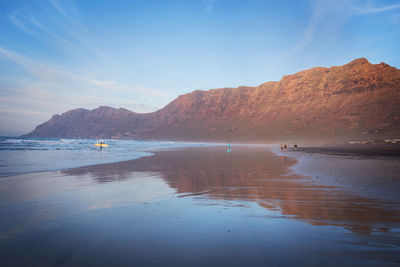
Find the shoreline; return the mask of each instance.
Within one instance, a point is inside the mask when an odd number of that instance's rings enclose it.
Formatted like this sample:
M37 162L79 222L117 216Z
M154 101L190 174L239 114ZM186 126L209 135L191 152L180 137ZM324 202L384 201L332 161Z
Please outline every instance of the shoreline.
M176 152L186 154L193 150L205 150L224 151L229 154L235 155L235 149L241 150L252 149L263 151L269 151L280 158L280 160L285 162L290 160L289 174L298 177L303 177L316 186L331 187L351 194L370 199L377 199L388 202L400 203L400 177L397 176L400 171L400 158L394 157L366 156L362 153L357 156L353 153L344 155L321 152L317 153L314 151L321 151L319 147L308 148L304 148L298 151L290 150L286 152L281 151L277 145L263 144L233 144L231 148L233 152L228 153L225 145L212 144L201 147L179 147L144 150L142 151L150 154L136 158L115 162L95 164L63 169L23 173L0 177L0 183L11 182L17 177L18 182L23 182L25 176L31 179L36 176L51 177L69 177L80 176L88 174L100 177L104 176L104 182L113 181L112 176L118 176L121 169L125 169L127 173L132 172L147 172L158 171L151 168L148 170L143 166L135 169L138 164L140 165L149 158L153 158L161 154L171 154ZM335 153L340 148L334 148Z
M314 185L333 187L363 197L387 201L391 201L400 203L400 177L397 176L400 171L400 157L394 157L382 156L380 151L372 157L370 153L365 154L365 148L362 148L361 153L357 154L357 151L345 154L346 150L341 154L319 153L314 151L324 151L325 148L313 147L314 150L306 150L306 149L295 151L281 152L277 145L265 144L232 144L233 154L235 148L242 149L250 148L259 149L265 149L281 157L290 157L296 161L289 168L293 175L309 178ZM161 152L176 151L180 151L184 153L198 147L177 147L173 148L167 148L148 151L153 154L130 160L118 162L98 164L60 170L61 173L75 173L80 170L87 170L107 168L115 164L117 166L126 166L149 157L153 157ZM224 150L227 145L209 145L201 148L206 149L216 148ZM329 147L335 151L341 151L339 147Z
M39 164L29 166L27 164L19 166L13 165L9 163L3 166L9 170L0 173L0 180L4 178L28 174L60 171L82 167L87 167L96 165L117 163L125 161L129 161L152 155L157 151L180 148L207 147L224 145L217 143L208 143L179 141L175 142L171 141L158 141L155 143L162 142L174 144L173 146L165 147L160 146L152 147L150 146L137 149L124 151L126 155L130 155L131 157L125 156L121 158L122 153L118 152L111 157L106 162L101 156L99 160L98 153L92 154L94 161L98 160L101 162L89 162L85 157L83 164L77 161L72 164L69 162L71 159L64 160L64 166L57 166L59 162L63 162L61 158L56 162L49 162L53 164L45 166L41 166L42 162ZM19 149L1 150L3 158L8 154L19 151ZM57 151L61 151L57 148L44 150L51 153ZM61 139L66 140L75 141L80 139ZM17 171L13 171L11 167L13 167ZM108 151L104 150L106 156ZM40 155L35 155L35 157L40 157ZM35 139L26 139L30 141ZM81 146L83 147L90 148L87 146ZM135 140L127 140L130 141L137 141ZM65 164L66 161L70 164ZM81 139L86 141L87 139ZM25 149L31 151L30 149Z

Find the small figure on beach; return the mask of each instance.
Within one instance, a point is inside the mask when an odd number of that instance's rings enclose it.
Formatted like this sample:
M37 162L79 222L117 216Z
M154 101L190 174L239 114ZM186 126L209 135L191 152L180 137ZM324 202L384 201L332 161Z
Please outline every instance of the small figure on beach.
M296 151L298 146L296 145L298 144L294 144L294 150Z
M280 147L280 148L282 152L284 147L282 143Z
M287 144L285 144L284 147L285 152L287 152Z
M226 145L228 146L227 152L229 153L233 150L231 148L231 144Z

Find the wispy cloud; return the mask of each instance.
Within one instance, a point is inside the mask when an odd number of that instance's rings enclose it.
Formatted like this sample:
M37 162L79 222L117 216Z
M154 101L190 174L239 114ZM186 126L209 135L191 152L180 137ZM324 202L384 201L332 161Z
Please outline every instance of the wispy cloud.
M19 13L20 12L16 11L8 15L8 17L9 21L13 24L18 28L24 32L30 35L35 36L35 34L30 30L28 28L21 20L19 17Z
M62 7L60 3L58 2L60 1L54 0L49 0L49 3L61 14L66 18L70 18L69 17Z
M0 47L0 56L4 57L8 59L21 66L39 78L46 79L55 79L60 76L58 75L62 72L60 70L59 72L55 66L51 66L51 67L42 63L23 56L20 54L16 52Z
M304 30L300 40L282 55L286 58L300 51L310 45L318 35L319 38L322 34L331 37L335 36L337 32L346 22L351 16L365 15L385 12L398 9L400 8L400 3L389 5L376 5L371 1L362 2L351 0L315 0L311 2L312 13L309 22Z
M90 79L85 79L89 82L95 85L96 85L104 87L111 87L117 84L116 83L116 82L112 80L106 81Z
M35 26L50 37L54 39L52 40L56 40L64 45L73 46L74 43L73 40L69 40L66 38L50 30L41 23L34 17L31 15L27 18L29 22L30 22Z
M301 39L299 42L286 52L286 56L291 55L307 46L313 39L318 26L320 25L324 17L324 13L322 9L318 8L316 8L313 13L309 23L308 24L304 31Z
M50 0L51 5L55 8L54 9L66 20L63 22L63 26L71 37L75 40L86 46L96 53L98 56L108 64L114 64L110 58L104 51L100 44L90 33L83 24L79 21L75 6L72 3L69 7L68 11L64 8L60 1L56 0Z
M18 65L26 70L36 77L39 80L31 80L30 82L34 83L38 81L42 83L64 82L69 81L81 82L82 81L91 81L94 85L96 80L89 79L66 68L56 63L39 59L35 59L24 55L15 51L10 50L0 46L0 57L4 57ZM99 86L102 85L101 81L97 81Z
M163 97L171 96L164 91L138 87L127 85L122 85L113 80L99 80L86 77L71 71L55 63L48 62L44 62L27 57L19 53L0 47L0 56L7 58L30 72L37 77L42 79L44 82L52 80L59 81L73 80L74 82L81 83L81 87L84 87L87 82L97 87L97 89L103 89L105 88L117 90L122 90L126 92L135 92L152 97L156 96Z
M204 7L204 11L207 13L210 13L213 9L213 7L215 3L218 0L202 0L203 3L205 8Z
M287 57L291 56L309 45L320 32L327 32L328 30L332 33L337 30L341 23L347 15L347 12L345 6L347 2L339 0L337 1L327 0L323 1L317 0L313 1L312 8L312 14L310 19L306 27L303 32L299 41L282 56Z
M384 12L393 10L398 9L400 8L400 3L395 4L391 5L381 6L377 6L373 5L369 2L368 1L365 5L360 7L361 6L352 5L352 8L355 14L363 15L367 14L371 14Z
M43 112L35 110L30 110L24 109L24 110L13 108L9 108L9 107L7 108L0 108L0 113L9 114L7 115L13 114L26 115L33 116L31 115L36 116L38 115L43 117L47 117L49 115L45 112Z
M34 37L39 41L44 42L57 42L62 46L66 46L79 51L85 48L88 52L93 53L105 63L104 67L114 64L102 47L102 46L92 35L80 21L78 14L72 1L67 2L65 1L49 0L47 6L39 11L34 9L28 10L20 9L10 12L7 16L9 21L20 30ZM53 30L46 26L44 20L50 20L53 22L50 26Z

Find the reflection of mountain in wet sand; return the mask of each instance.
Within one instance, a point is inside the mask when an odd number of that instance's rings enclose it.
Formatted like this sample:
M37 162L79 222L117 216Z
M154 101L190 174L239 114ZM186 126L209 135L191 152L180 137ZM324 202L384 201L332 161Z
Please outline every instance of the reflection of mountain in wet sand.
M120 179L127 179L131 177L130 173L134 171L145 171L160 172L169 185L177 190L181 196L194 195L200 197L229 200L238 200L255 201L265 208L273 210L281 210L282 215L289 215L316 225L340 225L355 232L368 233L374 228L385 231L400 224L400 216L398 203L391 203L355 196L336 187L330 187L313 184L309 178L298 176L290 172L289 167L296 163L295 159L277 156L265 148L255 147L235 147L231 153L227 153L225 149L220 147L198 148L158 152L153 156L125 162L85 167L63 171L69 175L77 175L89 173L99 182L105 182Z

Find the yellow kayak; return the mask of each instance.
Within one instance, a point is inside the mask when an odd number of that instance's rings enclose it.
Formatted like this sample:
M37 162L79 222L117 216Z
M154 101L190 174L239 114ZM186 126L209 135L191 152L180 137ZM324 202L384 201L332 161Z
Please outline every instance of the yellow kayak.
M94 144L95 146L100 147L108 147L108 144Z

